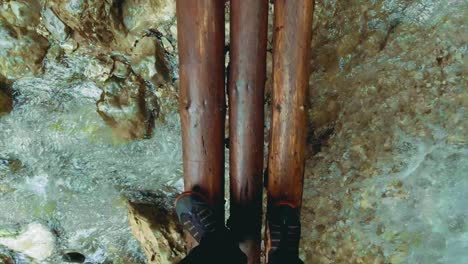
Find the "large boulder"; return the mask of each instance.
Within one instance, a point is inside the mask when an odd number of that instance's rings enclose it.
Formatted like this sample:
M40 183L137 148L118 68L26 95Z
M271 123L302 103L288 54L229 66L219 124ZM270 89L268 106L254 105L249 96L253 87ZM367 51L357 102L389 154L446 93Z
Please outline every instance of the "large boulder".
M24 228L26 229L16 232L4 232L0 233L0 245L4 246L10 249L24 254L32 258L37 261L44 261L53 254L55 246L55 237L53 233L48 228L41 224L37 223L31 223Z
M115 76L108 79L102 85L103 91L101 98L97 103L98 114L110 125L118 135L124 139L130 139L150 137L158 114L158 104L156 95L150 88L152 87L147 85L142 78L134 74L130 74L125 80Z
M149 264L178 263L185 255L186 247L182 229L178 222L172 206L175 197L174 195L175 191L171 189L169 192L159 191L152 191L134 192L129 195L128 210L128 217L131 229L133 234L141 244L147 258Z
M109 125L115 130L116 134L125 139L141 138L150 136L154 121L159 112L156 94L156 90L161 94L171 94L173 99L176 92L172 83L176 76L174 38L175 33L169 29L175 24L175 3L171 1L156 0L138 1L43 1L42 22L42 33L53 41L54 45L47 57L53 60L60 60L64 54L78 54L98 58L96 69L112 67L105 75L96 76L89 75L90 80L95 81L103 91L103 95L97 104L98 112Z
M121 45L121 41L125 38L125 33L121 18L120 7L121 1L114 0L110 1L86 1L80 0L76 1L60 0L54 1L47 1L43 4L58 16L58 18L77 35L75 37L82 40L85 44L98 44L105 47L115 47Z

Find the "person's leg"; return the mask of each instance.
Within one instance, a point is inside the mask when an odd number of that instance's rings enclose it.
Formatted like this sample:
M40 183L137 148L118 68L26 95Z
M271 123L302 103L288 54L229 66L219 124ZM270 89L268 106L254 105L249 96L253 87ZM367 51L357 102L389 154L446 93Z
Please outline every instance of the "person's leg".
M186 191L197 191L204 195L214 207L216 215L220 221L224 221L224 133L225 120L224 49L224 1L212 0L177 0L176 4L178 35L180 90L179 99L183 150L184 184Z
M213 263L228 263L239 264L246 263L247 258L239 248L237 241L233 237L229 230L225 227L223 222L220 222L215 215L213 210L203 196L197 193L191 192L187 192L180 195L176 201L176 212L180 222L184 228L194 239L199 245L192 249L187 256L180 263L184 264Z
M242 249L248 256L250 263L260 263L261 241L263 174L264 122L264 90L266 75L266 56L268 13L268 0L257 0L253 1L239 0L231 0L230 23L231 30L229 84L229 115L230 191L230 213L229 226L239 241Z
M269 211L275 210L277 203L286 203L296 210L298 220L302 200L306 137L306 96L309 77L310 49L314 0L275 0L275 6L273 60L273 86L271 132L269 156L267 185L268 195L268 229L277 221ZM267 234L267 256L278 256L272 254L273 234ZM288 233L289 228L286 224L281 234ZM298 237L294 239L294 246L298 247ZM277 252L285 252L281 247Z
M247 263L247 258L243 252L240 249L237 242L232 238L230 233L229 233L226 228L223 232L219 232L208 237L197 246L190 251L186 258L185 258L179 263L184 264L214 263L241 264Z

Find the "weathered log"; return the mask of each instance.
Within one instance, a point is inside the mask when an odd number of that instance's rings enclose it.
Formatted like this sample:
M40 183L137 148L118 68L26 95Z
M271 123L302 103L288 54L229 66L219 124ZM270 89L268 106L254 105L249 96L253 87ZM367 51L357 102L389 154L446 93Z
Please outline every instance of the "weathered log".
M182 134L185 190L190 191L195 190L207 197L214 207L216 213L223 222L224 218L224 133L225 115L224 54L224 1L212 0L177 0L177 14L180 86L180 113L182 129Z
M273 82L272 113L267 185L269 206L281 200L288 202L295 206L300 208L302 201L306 138L306 94L309 77L309 69L310 47L312 31L312 24L314 0L275 0L273 61Z
M260 263L260 255L263 175L264 117L264 89L266 77L266 57L268 10L268 0L253 1L231 0L230 35L230 57L229 92L230 176L230 226L234 233L240 241L241 248L247 255L250 263Z

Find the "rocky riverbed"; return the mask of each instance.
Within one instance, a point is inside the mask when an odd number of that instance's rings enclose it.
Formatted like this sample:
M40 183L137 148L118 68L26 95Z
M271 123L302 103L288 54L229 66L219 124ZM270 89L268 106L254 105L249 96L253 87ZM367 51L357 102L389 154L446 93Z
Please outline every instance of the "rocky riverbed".
M184 246L177 244L178 227L151 223L151 216L167 209L166 200L182 188L182 155L177 107L178 75L177 33L174 0L111 0L107 1L59 0L0 0L0 213L0 262L9 263L159 263L151 259L156 238L163 236L159 261L179 259ZM305 181L301 254L306 263L468 263L468 174L466 64L468 7L465 1L353 0L345 1L317 0L314 21L311 65L308 152ZM267 103L271 83L267 81ZM271 77L271 50L268 73ZM153 227L164 226L165 233Z

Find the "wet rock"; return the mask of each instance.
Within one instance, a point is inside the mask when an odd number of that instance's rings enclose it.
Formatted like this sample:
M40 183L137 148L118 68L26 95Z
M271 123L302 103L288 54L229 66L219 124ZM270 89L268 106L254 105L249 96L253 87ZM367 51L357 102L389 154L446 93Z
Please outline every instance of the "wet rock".
M157 73L156 64L156 57L157 43L155 39L150 37L146 37L141 39L137 42L133 51L131 63L132 68L134 72L146 80L151 80L155 77Z
M0 74L9 79L15 79L27 76L33 76L40 73L42 62L48 47L48 40L35 32L34 26L40 23L40 4L36 1L10 1L0 5L0 38L2 41L0 44Z
M97 104L98 113L105 120L107 124L114 128L116 134L125 139L131 139L148 137L151 135L155 119L158 113L158 109L157 98L148 85L140 78L132 74L128 78L123 80L116 77L109 78L103 85L103 92L100 99Z
M20 262L18 256L18 254L12 251L7 249L0 246L0 264L12 264L25 263L25 264L28 262Z
M15 264L14 259L11 258L11 257L0 253L0 263L3 264Z
M150 29L155 27L155 25L167 25L171 23L175 20L175 1L169 0L146 0L140 1L134 0L124 1L122 8L122 13L124 25L128 31L134 34L140 34Z
M42 18L45 31L50 33L43 33L55 43L50 50L48 58L54 60L59 60L66 54L80 55L98 58L97 63L85 68L84 75L88 78L101 84L104 91L102 98L97 102L98 112L120 137L127 139L141 138L151 136L154 120L159 113L155 90L169 89L158 94L175 94L175 89L169 83L175 78L177 58L169 54L175 51L171 43L173 37L169 28L174 24L175 10L175 5L174 1L158 0L136 1L68 1L56 0L43 2L44 8L42 14Z
M0 75L0 117L12 111L13 107L13 93L11 88L11 84L12 82L4 77L4 76Z
M43 22L48 31L52 34L53 38L54 38L60 42L64 42L69 36L70 32L70 30L67 25L64 24L51 9L47 8L42 13Z
M19 171L23 168L23 165L21 161L17 159L11 159L0 156L0 172L5 171L9 171L15 173Z
M40 18L40 14L41 6L39 0L17 0L13 1L4 1L0 9L0 15L6 22L12 26L32 30L39 24Z
M148 36L137 41L133 50L132 51L132 57L130 63L134 72L145 80L150 81L156 85L160 85L166 82L170 79L170 71L168 63L164 53L164 50L157 38Z
M162 45L165 51L169 52L170 53L174 52L174 48L172 44L167 38L163 37L162 40Z
M186 250L182 230L177 221L177 217L174 212L172 205L175 198L175 190L171 189L167 192L160 191L158 192L134 192L127 195L130 196L128 204L128 216L131 229L133 234L141 244L144 251L147 257L148 263L176 263L184 257Z
M75 1L59 0L54 1L47 1L45 7L50 8L62 22L79 35L75 36L77 40L81 38L82 42L87 44L92 43L98 43L104 47L126 45L125 37L125 33L119 12L120 1L116 0L108 1L85 1L79 0Z
M121 79L125 79L129 76L131 69L130 71L129 66L126 62L118 61L120 60L115 60L111 74L116 77Z
M460 110L467 100L460 87L466 87L466 82L462 77L462 57L466 55L459 25L463 24L461 16L453 16L460 8L459 3L445 3L430 1L387 1L367 2L363 5L361 1L318 1L316 6L312 52L310 87L310 121L309 152L311 157L307 161L303 208L304 238L302 245L306 263L423 263L429 252L431 238L439 238L441 233L431 232L445 227L419 219L423 205L418 200L433 199L418 196L423 193L433 193L439 188L447 190L451 188L447 177L461 179L460 170L449 172L445 170L433 174L429 168L449 161L443 156L463 152L467 136ZM460 261L447 250L437 249L438 257ZM453 200L461 199L455 190L441 200ZM449 220L435 213L428 218L441 222ZM422 186L412 181L423 181L427 177L433 183ZM451 239L462 239L460 233ZM463 209L459 208L452 213L460 213ZM461 162L451 166L460 168ZM445 238L453 236L446 232Z
M10 249L24 254L38 261L42 261L46 259L52 255L55 245L55 240L54 236L50 230L44 226L40 224L36 223L31 223L21 232L19 234L15 233L4 235L3 233L0 237L0 244Z
M10 112L13 108L13 101L11 97L5 92L1 90L0 91L0 117Z

